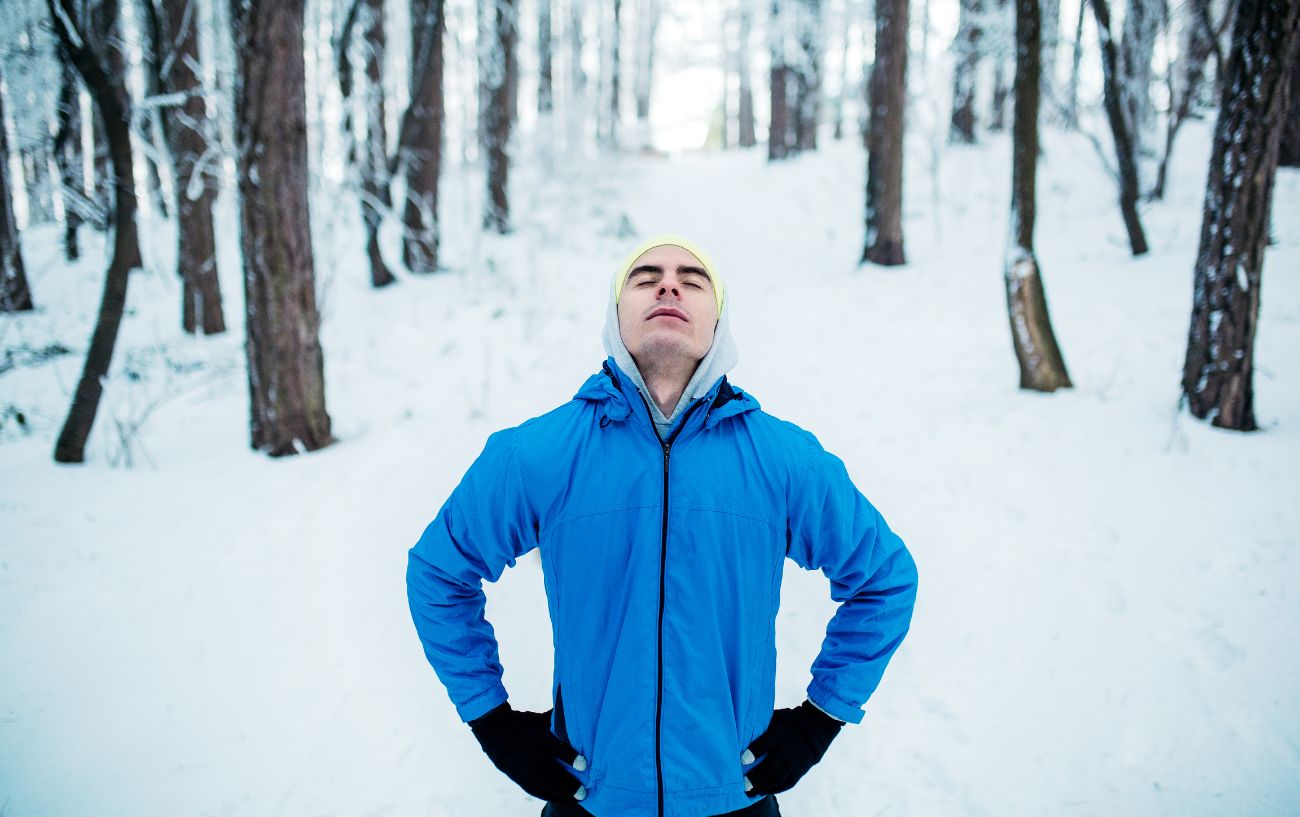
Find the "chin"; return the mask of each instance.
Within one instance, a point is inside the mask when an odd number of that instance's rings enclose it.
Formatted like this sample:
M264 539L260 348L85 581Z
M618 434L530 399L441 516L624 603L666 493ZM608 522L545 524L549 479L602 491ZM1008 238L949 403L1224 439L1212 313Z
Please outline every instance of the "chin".
M703 358L707 350L701 351L692 344L690 339L676 333L655 332L644 338L636 357L652 360L672 360L687 359L697 362Z

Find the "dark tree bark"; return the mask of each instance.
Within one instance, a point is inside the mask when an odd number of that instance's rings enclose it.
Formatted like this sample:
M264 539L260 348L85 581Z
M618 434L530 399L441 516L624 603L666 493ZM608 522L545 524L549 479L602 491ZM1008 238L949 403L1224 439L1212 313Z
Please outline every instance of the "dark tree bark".
M96 324L69 412L55 445L54 457L57 462L75 463L84 461L84 448L92 427L113 354L125 304L130 270L139 265L140 256L135 215L137 203L129 125L130 107L122 73L113 73L111 56L117 49L110 41L111 24L116 24L116 8L108 18L93 14L80 25L75 0L46 0L59 44L72 61L94 101L97 112L104 125L113 174L114 217L114 243Z
M196 0L164 0L158 19L165 50L161 56L160 83L167 93L182 97L183 101L168 108L166 133L175 171L175 201L178 223L177 273L182 282L181 326L185 332L195 334L201 325L204 334L212 335L226 331L219 281L212 210L217 191L216 183L207 167L209 124L203 93L199 47L199 7Z
M508 190L508 180L510 160L509 152L514 113L511 96L511 87L516 73L517 11L515 0L495 0L492 14L493 52L492 61L496 67L486 81L490 92L485 125L487 168L487 197L482 227L502 234L511 232Z
M784 159L792 153L793 114L790 103L792 79L792 72L786 61L786 44L789 10L785 5L790 0L771 0L768 37L770 49L770 108L768 146L768 161Z
M438 253L438 199L444 116L443 77L444 35L445 29L444 0L411 0L412 54L419 55L419 59L412 59L410 80L411 96L399 142L399 151L406 165L407 192L403 216L405 231L403 243L403 261L412 274L431 274L437 271Z
M60 49L61 79L57 113L57 127L54 143L55 158L59 171L64 213L64 251L66 260L75 262L79 257L78 229L83 220L83 213L89 204L84 189L84 181L79 87L75 68Z
M980 17L983 13L983 0L961 0L959 11L959 27L954 45L955 59L953 79L953 97L948 142L970 144L975 142L976 111L975 104L976 79L983 33Z
M538 111L539 117L551 114L554 108L553 97L552 20L552 0L538 0L538 42L539 64L539 82L537 95Z
M1115 144L1119 174L1119 205L1134 256L1146 253L1148 248L1144 232L1137 209L1139 193L1139 179L1135 153L1134 138L1128 126L1124 112L1116 46L1111 36L1109 4L1107 0L1088 0L1092 6L1098 29L1104 76L1104 106Z
M122 88L124 103L123 110L130 116L130 98L124 81L129 70L119 0L99 0L89 16L97 30L102 33L98 40L104 64L109 74L115 78L114 83ZM118 123L101 122L105 146L104 203L106 213L110 213L115 227L117 213L111 210L110 203L118 200L113 188L115 181L121 178L115 165L116 159L112 157L114 136ZM131 242L126 248L126 265L128 270L141 268L143 265L136 228L128 231ZM138 207L138 199L133 195L132 220ZM127 133L129 146L130 127L128 119L123 125ZM96 106L97 118L102 118L102 108ZM135 185L135 176L132 170L131 179ZM65 0L55 0L62 5Z
M1290 85L1290 110L1286 118L1281 139L1279 157L1279 164L1288 167L1300 167L1300 54L1293 57Z
M1181 87L1176 89L1170 84L1171 98L1176 97L1168 117L1164 150L1158 169L1152 197L1158 199L1163 198L1167 179L1167 173L1175 139L1182 125L1190 115L1193 102L1199 94L1203 83L1205 67L1212 52L1213 32L1206 28L1199 13L1193 10L1187 23L1188 31L1177 66L1181 81ZM1203 6L1208 10L1211 0L1191 0L1192 7Z
M1036 211L1036 165L1039 145L1038 124L1041 91L1040 32L1040 10L1038 0L1015 0L1016 65L1013 132L1013 166L1011 216L1011 240L1004 268L1004 277L1013 345L1020 369L1020 388L1049 392L1072 386L1053 331L1033 240Z
M1209 420L1213 426L1245 431L1258 429L1253 406L1253 354L1260 299L1261 278L1282 127L1289 110L1289 77L1295 60L1300 59L1300 5L1292 0L1240 0L1220 98L1220 109L1209 166L1202 230L1194 273L1194 298L1181 389L1192 416Z
M25 270L19 234L14 217L9 179L9 155L7 139L4 126L4 96L0 92L0 312L30 311L34 308Z
M231 16L239 68L236 97L238 180L246 304L247 352L251 413L251 447L274 457L316 450L333 443L326 407L307 192L308 176L306 106L304 85L303 0L231 0Z
M757 144L756 135L750 57L750 46L752 26L752 15L751 0L741 0L739 11L739 40L737 48L737 70L739 77L738 104L738 143L740 147L753 147Z
M821 79L821 0L800 0L798 7L798 49L799 61L794 72L795 92L794 151L799 152L815 149L817 145L817 128L820 115Z
M876 7L876 51L870 79L870 113L866 201L866 232L862 261L883 265L900 265L905 263L902 223L904 118L906 103L906 80L908 13L908 0L878 0Z
M389 285L396 281L383 259L379 246L378 235L382 220L382 210L391 206L387 176L387 141L382 68L386 42L383 14L383 0L354 0L348 12L336 45L337 73L345 112L343 129L348 145L349 161L359 168L361 187L360 205L366 236L366 252L370 269L372 286L377 288ZM364 31L364 63L366 82L362 97L365 111L366 139L359 152L355 143L352 113L353 70L349 52L353 33L359 23Z

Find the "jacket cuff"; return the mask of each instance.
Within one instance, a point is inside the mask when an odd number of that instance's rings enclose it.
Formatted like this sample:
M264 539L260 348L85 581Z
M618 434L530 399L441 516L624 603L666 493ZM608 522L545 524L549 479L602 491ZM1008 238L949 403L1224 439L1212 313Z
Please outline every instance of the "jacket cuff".
M467 723L486 714L507 700L508 696L504 686L499 683L467 700L456 705L457 712L462 721Z
M864 716L863 710L839 698L826 687L814 680L808 687L808 700L815 706L832 717L848 723L860 723Z

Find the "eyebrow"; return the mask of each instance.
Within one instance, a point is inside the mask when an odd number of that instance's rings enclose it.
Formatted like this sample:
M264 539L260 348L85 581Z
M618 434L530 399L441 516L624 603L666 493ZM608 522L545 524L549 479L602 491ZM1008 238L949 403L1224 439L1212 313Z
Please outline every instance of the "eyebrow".
M662 275L664 271L663 267L658 265L640 265L631 270L628 275L628 279L630 279L638 274L657 274ZM705 270L699 267L684 265L679 265L677 269L678 275L691 274L702 276L712 282Z

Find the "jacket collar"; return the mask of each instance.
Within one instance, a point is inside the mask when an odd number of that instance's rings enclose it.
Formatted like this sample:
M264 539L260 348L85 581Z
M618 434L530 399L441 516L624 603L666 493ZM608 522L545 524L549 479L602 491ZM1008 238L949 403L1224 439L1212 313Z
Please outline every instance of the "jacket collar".
M631 378L624 374L611 355L603 364L601 371L590 376L576 394L575 398L597 403L609 422L621 422L632 416L639 405L644 409L642 398ZM752 395L733 388L724 374L701 399L707 407L702 410L698 408L682 422L698 423L701 415L704 429L711 429L724 419L757 409L761 406ZM647 423L651 422L647 413L644 418Z

